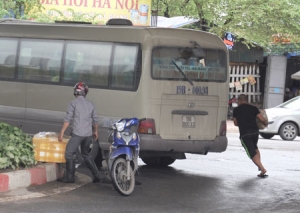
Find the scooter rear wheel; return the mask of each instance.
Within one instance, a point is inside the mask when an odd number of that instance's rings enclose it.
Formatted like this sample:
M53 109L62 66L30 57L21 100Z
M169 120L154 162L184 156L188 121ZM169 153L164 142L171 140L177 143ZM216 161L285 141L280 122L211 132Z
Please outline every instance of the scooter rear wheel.
M123 158L116 158L112 166L111 175L112 182L114 187L118 193L119 193L122 195L127 196L131 194L134 190L135 186L135 177L131 166L129 166L129 171L130 177L128 181L127 176L127 163L125 159Z

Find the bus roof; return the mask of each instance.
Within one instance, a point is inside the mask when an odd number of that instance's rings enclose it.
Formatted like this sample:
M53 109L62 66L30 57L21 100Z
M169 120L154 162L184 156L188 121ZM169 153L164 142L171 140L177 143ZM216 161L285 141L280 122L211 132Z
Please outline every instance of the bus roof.
M0 19L0 36L5 37L28 38L53 39L65 39L76 40L97 41L128 42L145 44L149 42L156 46L160 44L162 46L175 45L182 46L180 45L190 46L191 41L196 41L200 46L208 48L215 48L227 50L226 46L220 38L212 33L190 29L166 28L162 28L146 26L103 25L94 25L82 23L63 23L65 22L57 23L44 23L24 20L10 19Z

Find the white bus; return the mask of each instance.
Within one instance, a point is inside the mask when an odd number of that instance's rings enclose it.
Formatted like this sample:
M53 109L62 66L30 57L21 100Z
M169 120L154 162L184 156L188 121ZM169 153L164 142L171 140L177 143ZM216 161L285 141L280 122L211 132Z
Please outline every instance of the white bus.
M85 82L90 88L87 98L95 103L100 118L99 129L99 142L104 154L109 146L107 139L107 128L118 119L125 117L148 118L138 128L141 138L141 146L140 157L146 164L166 166L171 164L177 159L185 159L185 153L206 154L210 152L223 152L227 149L226 120L228 96L228 52L226 46L218 36L209 33L194 30L116 25L97 26L84 24L66 23L54 23L50 24L11 20L0 20L0 120L22 128L24 132L33 134L43 131L60 131L68 103L73 99L73 86L79 81Z

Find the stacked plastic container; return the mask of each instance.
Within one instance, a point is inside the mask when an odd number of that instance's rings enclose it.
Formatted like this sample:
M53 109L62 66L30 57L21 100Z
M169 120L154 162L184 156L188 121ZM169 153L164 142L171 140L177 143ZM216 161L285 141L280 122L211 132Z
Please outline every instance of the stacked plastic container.
M34 152L35 150L35 160L42 162L44 162L65 163L65 149L70 137L64 136L63 141L59 143L58 138L59 134L54 132L41 132L39 133L34 135L33 140L33 144L35 147Z

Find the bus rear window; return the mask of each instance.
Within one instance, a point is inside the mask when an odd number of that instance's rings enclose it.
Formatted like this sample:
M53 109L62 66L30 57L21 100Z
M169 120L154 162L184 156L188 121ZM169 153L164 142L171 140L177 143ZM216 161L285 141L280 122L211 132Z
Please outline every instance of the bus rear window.
M227 60L225 51L214 49L191 48L185 47L157 47L153 49L152 56L152 78L160 80L177 80L184 79L185 76L191 80L196 81L210 81L225 82L227 78Z

